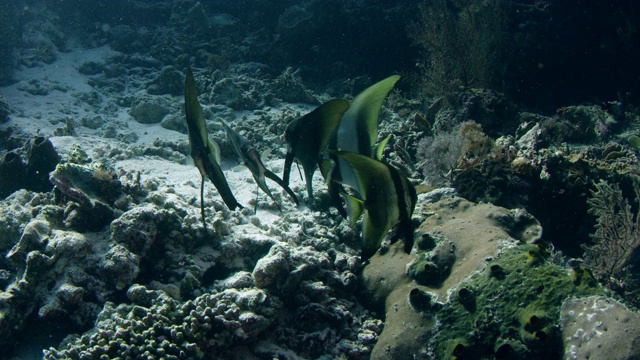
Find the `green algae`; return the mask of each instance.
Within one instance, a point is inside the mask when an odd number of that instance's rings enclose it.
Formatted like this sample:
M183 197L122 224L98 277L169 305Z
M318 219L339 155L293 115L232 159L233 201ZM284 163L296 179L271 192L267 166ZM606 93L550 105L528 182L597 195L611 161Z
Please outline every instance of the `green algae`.
M485 270L474 275L460 284L448 303L443 304L434 314L440 325L433 331L428 348L435 352L435 357L441 359L527 358L544 356L550 359L562 358L563 347L559 326L559 314L562 303L568 298L604 294L593 277L577 275L571 270L546 261L538 245L520 245L506 251L499 257L491 262ZM502 271L503 276L497 277L492 274L492 268L496 269L496 264ZM473 306L469 306L469 301L464 299L473 293Z

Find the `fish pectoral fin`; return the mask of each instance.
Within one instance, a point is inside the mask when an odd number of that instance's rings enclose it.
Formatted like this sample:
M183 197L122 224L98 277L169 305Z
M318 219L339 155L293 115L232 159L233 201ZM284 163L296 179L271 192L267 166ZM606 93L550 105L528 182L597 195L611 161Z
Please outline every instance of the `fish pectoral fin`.
M373 154L374 152L374 158L377 160L381 161L384 149L390 138L390 135L389 135L379 142L377 146L375 148Z
M260 158L263 159L268 159L271 154L272 150L273 149L268 148L266 149L260 153Z
M336 165L334 160L330 158L325 158L320 161L320 166L319 166L321 173L327 184L331 182Z
M364 217L363 223L362 240L362 259L363 261L373 256L380 247L384 238L389 231L391 227L389 224L373 220L367 211Z
M362 215L364 211L364 201L355 197L344 192L340 192L342 196L345 201L347 209L347 213L349 220L350 226L355 226L358 220Z

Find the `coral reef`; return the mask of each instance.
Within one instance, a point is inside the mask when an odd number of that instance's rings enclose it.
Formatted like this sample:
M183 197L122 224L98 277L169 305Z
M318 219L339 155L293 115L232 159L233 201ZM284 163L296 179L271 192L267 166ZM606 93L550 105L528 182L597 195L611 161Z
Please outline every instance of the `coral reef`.
M638 352L637 344L640 337L639 319L640 315L635 311L630 310L617 300L600 296L592 296L575 298L565 301L561 309L561 319L562 335L565 346L564 359L578 359L588 357L614 359L628 359L637 356Z
M3 236L8 262L2 266L16 280L8 282L7 291L0 293L6 314L0 321L0 328L7 342L24 327L24 320L34 315L41 321L58 321L64 318L80 333L96 325L89 333L68 338L61 346L47 350L46 358L73 358L109 356L126 353L132 356L158 356L157 350L169 357L223 357L241 350L249 355L277 357L294 351L298 356L368 356L382 328L378 320L358 304L352 293L357 287L358 258L356 251L337 244L338 236L353 233L345 224L339 225L325 214L318 214L311 227L304 218L286 218L272 225L263 225L258 218L248 219L248 213L231 213L218 204L209 209L213 232L206 234L199 224L197 210L190 200L145 183L146 191L136 190L123 175L119 179L109 167L99 163L84 165L65 163L57 167L52 178L65 178L65 183L56 183L64 202L54 201L53 193L43 198L21 189L7 199L7 233ZM101 204L112 209L117 216L106 230L92 231L86 227L69 226L67 209L72 203L78 216L98 217L88 204ZM23 203L29 204L22 217L16 216ZM131 303L121 301L125 293ZM284 305L289 315L281 316ZM27 225L22 230L16 221Z
M16 352L3 355L30 359L17 351L40 349L37 331L47 340L45 358L399 358L433 358L634 357L638 313L606 296L596 279L617 292L625 302L638 305L635 180L638 173L637 38L638 9L629 4L585 4L455 0L438 2L310 0L303 3L246 1L176 2L115 1L97 6L77 0L60 0L53 4L18 1L0 5L0 84L0 193L0 348ZM394 72L404 75L379 112L379 139L388 139L382 159L405 175L420 195L412 223L418 225L413 252L407 255L399 245L385 242L369 263L360 259L359 225L352 229L332 208L326 188L316 177L314 209L293 206L284 193L274 192L277 205L258 206L250 176L233 162L234 153L217 118L222 118L254 145L269 169L282 172L285 127L316 105L336 97L348 99L369 84ZM247 209L229 212L212 188L203 193L207 226L200 224L198 184L192 177L182 99L184 68L193 67L208 134L221 145L222 167ZM621 221L630 246L605 234ZM299 196L306 190L294 170L291 188ZM412 37L418 46L410 47L404 24L412 23ZM584 28L594 29L600 38L583 36ZM609 193L616 201L597 201ZM432 186L456 187L430 191Z
M132 283L134 279L160 278L157 261L149 262L153 250L164 237L162 227L175 228L180 223L157 219L158 213L151 211L136 210L125 214L113 223L111 241L122 244L113 246L104 259L103 271L111 271L104 279L120 279L120 284L111 285L121 289L128 288L127 296L133 303L118 305L107 303L98 318L96 328L92 332L67 339L61 348L47 350L45 358L73 358L109 356L126 353L132 356L162 356L181 358L226 357L242 348L261 356L278 356L286 351L278 346L285 346L299 353L315 357L327 353L354 355L367 355L380 327L363 315L367 313L353 302L334 294L330 287L347 288L355 283L354 266L351 260L343 255L334 261L343 269L342 275L336 271L331 259L308 247L293 247L269 238L247 238L238 244L223 242L218 252L207 245L196 249L194 257L168 253L163 261L165 274L174 273L170 284L182 278L178 289L152 281L148 287ZM204 290L200 282L205 281L211 271L219 271L251 253L262 254L255 264L252 274L241 270L228 277L222 276L211 288ZM285 303L292 314L276 321ZM179 299L200 292L199 288L207 292L185 302ZM154 225L145 226L144 221L157 221L157 236ZM191 263L185 269L178 264L179 260ZM113 266L106 265L118 258L121 265ZM189 278L196 282L195 286L185 284ZM131 227L130 222L136 223L135 229ZM204 272L203 266L212 266ZM114 251L121 254L111 256Z
M66 339L66 348L59 350L53 349L45 350L44 359L67 359L128 357L137 358L196 359L218 357L228 357L248 342L254 342L275 320L282 305L277 299L260 290L248 289L232 289L210 294L206 294L183 303L170 298L162 291L149 290L139 284L129 288L127 295L133 304L115 306L111 303L107 303L97 319L95 330L91 333Z

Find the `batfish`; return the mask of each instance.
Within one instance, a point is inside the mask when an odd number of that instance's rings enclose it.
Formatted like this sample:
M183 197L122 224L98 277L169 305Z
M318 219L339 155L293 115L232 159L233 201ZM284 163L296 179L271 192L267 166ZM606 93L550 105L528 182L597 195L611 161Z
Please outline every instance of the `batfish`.
M185 86L185 111L189 140L191 148L190 154L201 175L201 212L203 224L206 228L203 198L205 177L210 179L218 191L224 202L231 211L237 208L244 208L238 202L234 196L220 167L220 152L217 144L209 139L201 107L197 99L197 92L196 85L191 68L189 66L186 71Z
M265 167L262 162L259 154L251 142L231 128L226 122L218 118L227 132L227 135L237 155L252 174L259 188L269 196L276 204L279 210L281 210L278 203L272 194L266 183L266 178L271 179L279 185L289 194L296 205L298 205L298 199L292 190L276 175Z

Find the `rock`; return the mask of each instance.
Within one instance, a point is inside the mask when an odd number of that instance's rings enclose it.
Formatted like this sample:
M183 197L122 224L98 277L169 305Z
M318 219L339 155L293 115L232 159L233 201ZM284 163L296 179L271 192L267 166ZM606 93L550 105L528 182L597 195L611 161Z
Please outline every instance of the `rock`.
M49 139L43 136L37 136L25 144L23 149L7 152L0 160L0 198L3 198L15 191L22 188L33 191L40 192L47 192L52 189L52 185L49 181L49 173L54 170L60 159L60 157ZM27 160L25 163L19 153L25 151Z
M155 301L159 298L167 298L163 291L157 290L152 290L148 289L144 286L139 284L132 284L127 291L127 298L135 304L146 307L151 307Z
M252 87L250 81L243 81L240 79L224 78L217 82L212 89L214 102L222 103L236 110L253 110L259 108L260 97Z
M450 240L441 240L433 250L429 254L423 253L415 258L408 266L407 270L407 274L419 284L437 287L450 275L451 269L456 260L456 251L455 246Z
M539 149L541 144L541 133L540 124L536 123L521 136L517 140L515 144L518 150L526 154Z
M33 217L34 203L36 204L44 198L46 198L44 194L36 194L23 189L15 192L5 199L0 201L0 250L5 256L0 260L0 264L6 264L6 260L10 260L6 256L11 249L18 243L24 231L25 224L29 224Z
M26 176L26 165L18 153L14 151L12 151L4 154L4 155L0 161L0 198L3 199L14 192L24 187L27 179Z
M137 207L125 213L120 217L111 223L111 237L114 242L122 245L134 254L143 257L149 249L154 243L158 234L158 228L156 223L159 213L152 207Z
M303 103L319 105L320 103L310 90L305 87L299 74L299 70L293 70L290 66L274 80L274 92L277 97L285 102L294 103Z
M492 138L496 138L507 133L510 133L518 127L517 107L503 94L489 89L469 88L462 91L456 92L451 100L449 100L452 104L451 108L439 112L436 116L436 120L434 126L440 131L451 131L455 126L471 119L481 125L483 130Z
M141 96L133 101L129 114L138 122L144 124L151 124L160 123L161 121L170 111L168 102L164 98L157 96Z
M162 95L167 94L176 96L178 95L182 95L184 90L183 74L173 66L169 65L162 68L159 74L147 90L148 93L154 95Z
M599 106L589 106L580 105L564 107L558 110L558 124L563 124L566 130L562 135L564 136L563 140L569 142L583 143L587 144L592 142L605 140L610 137L613 129L619 125L612 114L604 110Z
M7 253L6 257L15 265L20 268L24 268L27 258L28 253L34 250L44 250L47 241L51 232L51 228L47 222L40 220L31 220L25 227L18 243Z
M188 133L186 122L182 115L183 114L174 114L170 113L163 118L160 124L164 129L172 130L183 133Z
M572 298L565 301L560 313L563 340L565 345L564 359L599 359L622 360L640 358L640 313L630 310L615 299L601 296L591 296L583 298Z
M80 64L77 71L84 75L96 75L100 74L104 71L105 65L104 63L99 63L95 61L87 61Z
M95 135L108 139L116 139L121 141L125 143L135 143L138 139L138 135L130 129L126 125L119 122L107 122L98 128Z
M129 286L136 278L140 270L139 265L140 262L139 257L132 253L124 247L119 245L116 245L109 250L100 261L98 268L104 279L114 286L117 290L122 290Z
M542 234L542 229L539 223L529 214L522 210L510 210L490 204L476 204L460 198L453 198L442 200L422 207L422 213L433 213L415 230L419 234L434 234L436 238L443 238L451 241L455 249L455 255L458 260L452 266L451 275L445 279L441 287L436 291L440 299L445 299L447 295L447 290L472 273L487 268L486 259L498 255L503 248L511 246L517 242L525 242L530 243L538 241Z
M284 282L289 271L288 253L283 246L273 245L268 254L257 262L252 274L255 283L258 288L266 288L272 285Z
M9 120L9 116L11 112L11 109L9 105L4 98L4 97L0 96L0 124L7 122ZM1 73L0 76L1 78Z
M40 213L37 218L30 221L25 228L19 240L7 254L7 258L11 261L16 270L15 280L6 289L12 294L13 298L8 306L0 305L8 311L21 314L21 316L4 317L1 321L5 321L4 325L11 326L16 334L20 333L24 320L37 311L39 318L47 320L56 320L62 316L74 326L84 327L93 322L101 304L97 304L110 292L97 274L95 267L105 248L105 237L57 229L45 219L49 216L45 214L53 205L42 202L33 213ZM2 337L3 341L10 341L11 337ZM35 205L34 198L29 205Z
M55 171L50 176L51 182L63 193L79 203L82 204L93 199L99 200L109 205L111 205L119 198L123 195L123 187L117 175L116 170L102 162L96 162L85 165L70 163L62 163L55 167Z
M80 125L94 130L99 128L108 122L101 116L96 114L93 115L89 115L80 119Z
M234 288L239 289L251 287L255 284L251 273L247 271L239 271L222 282L225 288Z

